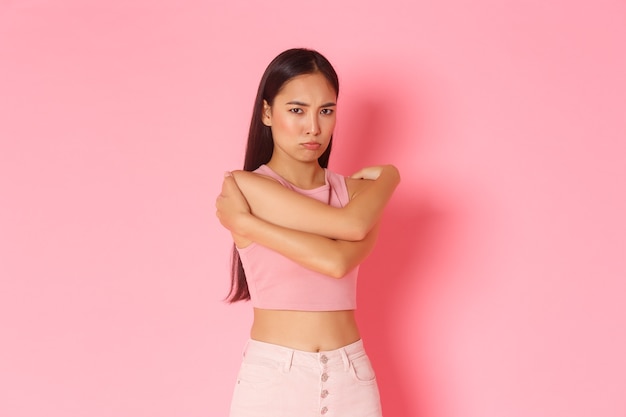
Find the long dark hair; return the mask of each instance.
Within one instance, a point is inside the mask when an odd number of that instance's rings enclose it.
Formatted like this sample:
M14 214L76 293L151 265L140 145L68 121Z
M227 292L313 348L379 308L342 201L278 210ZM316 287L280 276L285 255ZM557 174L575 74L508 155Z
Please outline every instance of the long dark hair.
M322 74L332 85L337 96L339 92L339 84L337 74L328 60L318 52L310 49L297 48L287 50L278 55L267 67L261 79L254 104L246 150L243 169L247 171L253 171L270 161L274 146L271 128L263 124L262 119L263 103L264 99L271 107L275 98L286 82L299 75L318 73ZM231 287L227 299L230 303L238 301L251 299L243 266L237 250L233 245L231 272ZM318 159L319 165L325 169L328 165L332 144L332 135L327 149Z

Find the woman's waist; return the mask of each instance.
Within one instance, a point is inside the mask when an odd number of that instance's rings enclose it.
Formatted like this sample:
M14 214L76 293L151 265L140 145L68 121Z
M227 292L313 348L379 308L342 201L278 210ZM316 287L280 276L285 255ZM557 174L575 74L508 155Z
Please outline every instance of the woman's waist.
M279 345L303 351L315 352L333 350L358 341L360 337L353 310L333 311L305 311L269 310L254 308L254 320L251 331L251 339L259 341Z
M284 365L288 370L291 366L306 367L313 368L319 370L330 370L338 367L342 367L347 370L351 361L365 355L363 343L360 339L350 344L331 350L322 350L315 352L305 351L260 341L249 339L244 350L244 362L257 364L262 363L266 365L272 363L276 365Z

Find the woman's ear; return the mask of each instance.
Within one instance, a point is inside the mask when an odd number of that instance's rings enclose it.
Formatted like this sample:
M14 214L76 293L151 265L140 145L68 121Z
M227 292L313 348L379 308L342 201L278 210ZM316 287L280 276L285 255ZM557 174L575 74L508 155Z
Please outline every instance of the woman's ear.
M269 104L268 104L266 100L263 100L262 121L264 125L269 127L272 125L271 114L271 108Z

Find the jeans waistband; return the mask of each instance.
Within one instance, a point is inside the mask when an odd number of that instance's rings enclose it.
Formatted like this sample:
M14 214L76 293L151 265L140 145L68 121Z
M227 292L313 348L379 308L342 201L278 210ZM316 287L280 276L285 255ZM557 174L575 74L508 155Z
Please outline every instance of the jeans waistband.
M343 366L345 370L349 369L351 359L365 354L363 343L361 339L355 342L335 350L314 352L303 351L269 343L249 339L243 353L244 357L251 357L262 358L277 362L284 366L285 370L289 370L293 366L316 367L322 369L339 366Z

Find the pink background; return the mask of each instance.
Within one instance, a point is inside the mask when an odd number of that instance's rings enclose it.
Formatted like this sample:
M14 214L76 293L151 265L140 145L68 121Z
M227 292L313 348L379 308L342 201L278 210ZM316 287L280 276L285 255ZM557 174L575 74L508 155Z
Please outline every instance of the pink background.
M240 167L253 98L261 73L271 58L284 49L300 45L319 49L336 65L342 84L332 168L346 174L365 164L393 162L400 167L404 179L386 214L380 242L360 274L359 322L378 375L386 417L428 416L433 417L623 417L626 413L626 53L626 4L622 1L334 1L306 2L160 1L5 0L0 3L0 411L1 417L225 416L251 316L249 304L229 306L221 301L228 289L230 238L213 217L223 171Z

